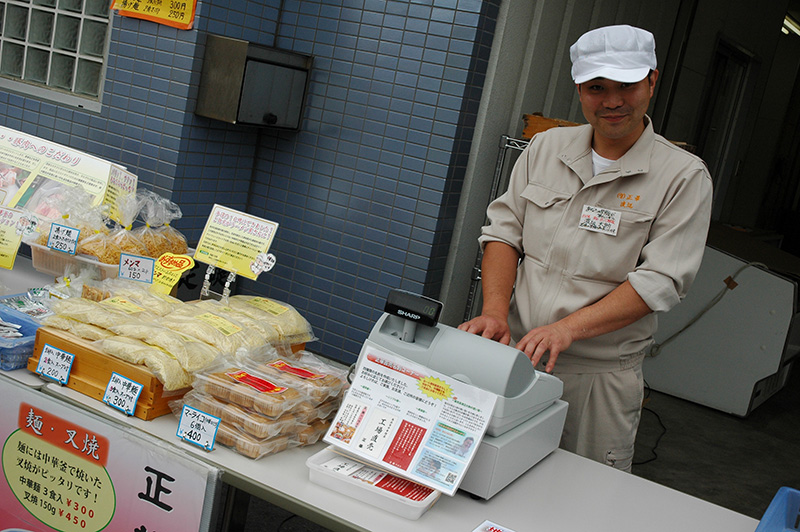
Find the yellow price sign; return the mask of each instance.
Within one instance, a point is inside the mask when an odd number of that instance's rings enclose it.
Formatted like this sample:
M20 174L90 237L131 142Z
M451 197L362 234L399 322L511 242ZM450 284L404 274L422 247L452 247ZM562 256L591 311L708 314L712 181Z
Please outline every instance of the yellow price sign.
M192 28L196 7L196 0L114 0L111 9L118 10L120 15L147 20L180 29L187 30Z
M157 259L155 263L153 276L152 289L160 293L169 294L177 283L184 272L194 267L195 263L194 259L186 255L176 255L168 252L163 254Z

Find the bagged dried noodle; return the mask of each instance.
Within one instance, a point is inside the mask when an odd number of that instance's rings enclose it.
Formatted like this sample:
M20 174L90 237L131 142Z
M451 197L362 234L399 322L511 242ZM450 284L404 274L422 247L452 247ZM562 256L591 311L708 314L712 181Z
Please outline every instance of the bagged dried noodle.
M255 330L248 328L230 316L221 315L203 308L186 304L179 308L159 319L159 323L172 330L196 338L217 348L223 356L233 357L239 348L251 349L263 344L263 339Z
M235 295L228 298L227 304L235 310L242 312L252 318L271 325L279 332L281 341L292 345L296 345L316 340L313 331L307 320L291 305L279 301L256 296L240 295Z
M56 315L46 317L42 321L42 325L68 332L74 335L87 340L93 341L109 337L115 335L111 331L86 323L81 322L70 318Z
M147 249L148 256L156 258L167 252L175 254L186 254L188 246L184 236L168 224L174 220L181 218L182 213L177 204L149 190L141 190L139 194L142 207L140 216L145 225L134 230L134 234L142 241Z
M173 356L187 373L191 374L204 369L214 363L219 354L217 349L197 339L179 333L155 323L125 323L110 327L110 331L118 335L139 340L162 349Z
M192 378L185 372L176 359L164 351L135 339L115 336L96 341L96 346L105 353L131 363L146 366L164 386L165 390L172 391L181 389L190 386Z
M141 207L140 199L134 192L118 197L116 203L117 211L119 218L118 223L118 227L109 234L112 241L119 249L121 253L125 253L133 255L143 256L147 256L147 249L140 239L133 233L132 228L133 223L138 215Z

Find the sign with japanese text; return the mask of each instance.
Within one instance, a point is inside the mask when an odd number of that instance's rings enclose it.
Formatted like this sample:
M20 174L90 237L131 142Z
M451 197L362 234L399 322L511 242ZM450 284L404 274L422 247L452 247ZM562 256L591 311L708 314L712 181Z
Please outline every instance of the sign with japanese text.
M202 516L210 510L211 499L206 509L206 493L212 499L218 470L183 453L172 451L165 443L142 437L133 432L34 389L23 386L1 376L0 397L4 406L0 411L0 446L2 450L2 475L0 479L0 522L3 530L23 530L27 532L91 532L108 531L131 532L188 531L209 532Z
M65 351L56 348L46 343L42 350L41 355L36 368L36 373L42 376L63 384L67 384L74 359L74 355Z
M278 223L259 218L215 204L212 209L194 255L195 260L255 280L261 272L265 271L274 260L269 260L267 253L278 228Z
M180 418L177 436L183 440L199 446L209 451L213 449L218 428L221 420L217 417L206 413L194 408L184 405Z
M187 255L176 255L168 252L161 255L155 263L152 285L152 289L160 293L169 294L181 278L182 274L195 266L195 260Z
M114 0L111 9L118 10L120 15L146 20L185 30L192 28L196 7L196 0Z
M155 266L155 259L146 257L121 253L120 258L118 277L145 283L152 283Z
M51 226L47 246L51 249L73 255L75 254L79 237L80 230L75 228L59 224L53 223Z
M67 147L11 129L0 126L0 203L4 206L27 210L38 216L53 220L59 218L63 213L56 212L52 200L70 187L82 187L93 199L93 205L99 205L105 198L111 171L115 166L109 162Z
M112 375L107 385L104 393L103 402L123 412L128 415L134 415L136 404L143 388L142 385L123 376L113 371Z
M479 388L472 386L371 346L366 346L362 352L357 373L324 440L345 452L394 473L452 496L461 482L490 421L497 396Z
M12 269L19 249L26 224L28 224L28 218L19 210L0 207L0 267L11 270Z

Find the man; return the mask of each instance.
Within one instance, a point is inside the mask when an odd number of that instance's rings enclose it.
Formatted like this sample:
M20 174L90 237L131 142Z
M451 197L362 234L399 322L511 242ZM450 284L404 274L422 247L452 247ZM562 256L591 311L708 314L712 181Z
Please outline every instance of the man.
M514 342L539 368L557 375L564 383L563 399L570 403L561 447L629 472L643 395L642 362L656 327L655 312L669 310L684 297L701 263L710 216L712 183L703 161L656 135L646 111L658 78L654 38L648 31L628 26L610 26L586 32L571 48L572 74L588 125L551 129L534 137L513 168L508 191L488 207L489 222L479 240L484 250L482 267L483 313L458 328L508 344Z

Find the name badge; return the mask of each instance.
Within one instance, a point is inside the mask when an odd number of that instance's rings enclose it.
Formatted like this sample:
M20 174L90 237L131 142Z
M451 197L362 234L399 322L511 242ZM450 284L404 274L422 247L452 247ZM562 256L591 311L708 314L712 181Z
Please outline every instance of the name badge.
M616 236L622 212L589 205L584 205L579 224L579 228L610 235Z

